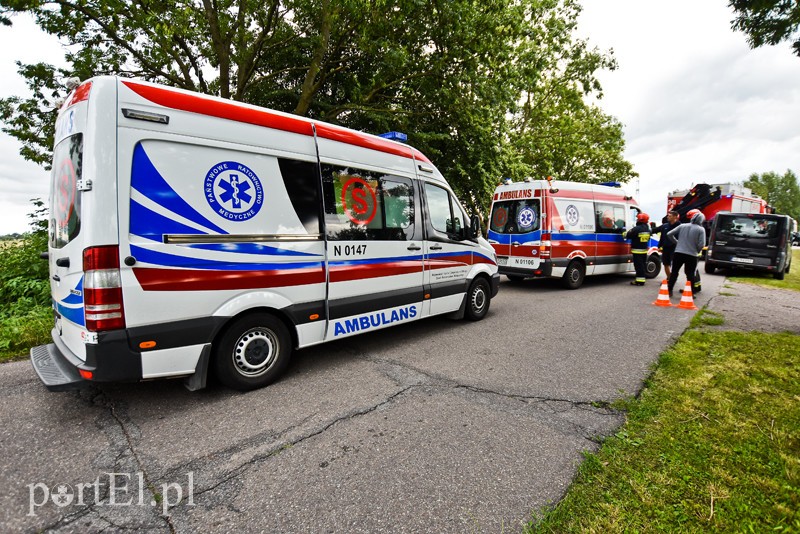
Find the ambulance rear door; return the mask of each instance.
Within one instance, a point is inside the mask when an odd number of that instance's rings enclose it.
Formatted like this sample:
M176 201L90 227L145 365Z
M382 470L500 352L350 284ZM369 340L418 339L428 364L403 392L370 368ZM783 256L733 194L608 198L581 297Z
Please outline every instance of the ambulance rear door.
M528 189L516 191L515 198L495 201L490 221L489 238L498 255L498 264L510 268L532 270L538 269L540 265L539 249L542 237L542 205L541 190L532 191Z
M49 265L51 292L55 314L54 342L66 358L86 361L86 343L96 343L96 334L87 328L86 303L87 288L91 288L96 280L104 276L107 271L93 271L84 275L84 251L107 252L114 262L118 262L116 213L115 150L114 143L116 124L113 119L116 99L116 93L112 79L95 79L81 85L73 91L60 111L57 119L51 178L49 235ZM120 318L122 310L94 306L89 313L93 325L99 320Z

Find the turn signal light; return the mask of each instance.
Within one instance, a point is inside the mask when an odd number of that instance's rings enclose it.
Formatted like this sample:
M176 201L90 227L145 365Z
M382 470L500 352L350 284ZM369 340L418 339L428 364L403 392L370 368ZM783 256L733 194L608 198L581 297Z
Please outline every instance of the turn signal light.
M93 372L88 370L80 369L79 368L79 373L82 378L86 380L92 380L93 378Z

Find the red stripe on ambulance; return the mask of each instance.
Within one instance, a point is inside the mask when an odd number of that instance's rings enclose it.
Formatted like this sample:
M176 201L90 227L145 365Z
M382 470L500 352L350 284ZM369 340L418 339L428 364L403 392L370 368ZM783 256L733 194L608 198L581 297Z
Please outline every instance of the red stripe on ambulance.
M227 101L223 101L194 94L188 94L160 87L141 84L130 81L122 81L123 84L143 98L158 105L174 109L276 129L309 136L313 136L312 124L316 125L318 136L327 139L404 157L430 163L429 159L416 149L376 137L322 123L317 123L298 117L288 116L247 107Z

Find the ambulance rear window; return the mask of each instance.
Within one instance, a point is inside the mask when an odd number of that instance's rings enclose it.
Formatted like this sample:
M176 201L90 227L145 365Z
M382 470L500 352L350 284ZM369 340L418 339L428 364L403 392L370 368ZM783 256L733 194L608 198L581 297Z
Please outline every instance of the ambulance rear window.
M54 248L62 248L74 239L80 231L80 196L77 189L77 185L82 176L82 165L83 135L77 134L66 138L59 142L54 151L51 178L50 204L51 217L49 231L50 245Z
M525 199L521 200L512 200L497 202L493 205L490 223L490 230L502 234L522 234L537 231L540 227L540 201L537 199Z

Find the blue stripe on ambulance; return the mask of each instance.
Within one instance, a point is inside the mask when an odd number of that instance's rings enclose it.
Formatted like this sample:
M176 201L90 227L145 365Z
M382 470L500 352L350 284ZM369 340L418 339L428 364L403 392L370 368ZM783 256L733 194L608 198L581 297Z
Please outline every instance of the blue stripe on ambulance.
M130 200L130 233L134 235L162 243L164 234L194 234L205 235L208 233L183 224L155 212L133 200Z
M172 267L185 267L199 269L232 271L263 270L283 270L322 267L323 262L264 263L242 262L228 262L182 256L154 251L131 244L131 253L136 257L137 261L153 265Z
M283 249L271 246L254 243L222 243L218 244L195 244L181 245L191 248L215 251L223 252L247 254L262 255L287 256L314 257L319 257L319 254L310 253Z
M135 146L132 167L131 187L149 199L173 213L202 226L210 229L221 234L229 233L207 219L192 207L168 184L155 167L144 150L140 142Z
M74 289L70 291L69 295L59 301L54 301L54 305L59 315L64 318L80 326L85 326L84 307L84 302L82 289L83 281L82 276Z

